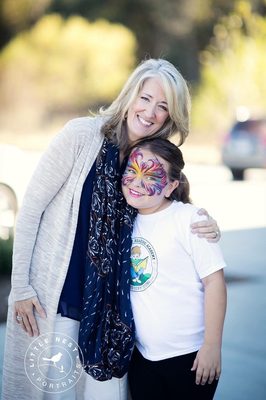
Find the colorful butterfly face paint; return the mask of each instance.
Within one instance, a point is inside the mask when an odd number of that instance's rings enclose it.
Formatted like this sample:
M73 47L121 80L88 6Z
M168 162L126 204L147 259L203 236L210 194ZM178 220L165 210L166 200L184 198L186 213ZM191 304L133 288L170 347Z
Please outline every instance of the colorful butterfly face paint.
M167 174L161 163L156 158L143 161L143 155L140 148L138 148L132 152L129 158L127 166L122 179L122 184L127 186L133 182L133 181L140 180L140 185L146 192L148 196L160 195L162 191L166 186L168 182L167 179Z

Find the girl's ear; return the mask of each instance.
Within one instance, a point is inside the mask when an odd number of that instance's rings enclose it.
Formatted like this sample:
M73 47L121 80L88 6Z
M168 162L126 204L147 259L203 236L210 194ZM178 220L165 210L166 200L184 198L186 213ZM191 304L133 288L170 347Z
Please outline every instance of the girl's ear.
M168 186L166 190L165 195L166 198L170 197L171 193L179 186L179 181L177 180L173 180L175 181L170 181L168 184Z

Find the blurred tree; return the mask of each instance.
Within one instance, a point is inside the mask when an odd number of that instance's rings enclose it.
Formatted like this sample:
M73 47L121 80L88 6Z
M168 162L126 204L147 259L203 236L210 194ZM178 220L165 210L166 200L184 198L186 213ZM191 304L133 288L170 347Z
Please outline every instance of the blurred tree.
M138 43L138 58L141 59L147 56L158 57L166 57L177 65L188 80L197 81L199 77L199 62L198 53L205 48L208 43L214 26L222 15L226 15L232 11L237 0L132 0L128 1L122 0L56 0L51 3L50 10L62 13L66 16L75 13L79 13L91 20L103 17L114 22L119 22L130 28L136 35ZM249 0L254 10L265 14L265 0Z
M208 47L201 54L202 71L200 84L194 96L193 107L193 130L200 135L209 132L210 136L215 139L215 133L224 132L235 118L237 107L244 106L249 110L253 116L265 115L266 93L266 81L265 77L266 65L266 18L252 12L250 5L247 1L239 1L236 5L235 11L226 17L222 17L214 29L214 35Z
M117 93L135 64L135 55L136 41L134 35L126 28L118 24L112 24L104 20L99 20L91 24L82 17L75 16L65 20L59 15L54 14L43 17L30 30L20 34L7 45L0 57L0 83L2 115L8 116L8 109L11 115L20 112L31 125L38 121L40 117L50 119L54 115L67 112L72 113L87 112L89 107L95 107L104 103L109 103Z
M85 16L90 20L97 18L102 17L114 22L119 22L129 27L136 35L138 42L138 58L142 59L149 56L156 57L166 57L178 65L188 79L197 79L198 73L198 50L202 48L198 40L196 26L204 21L209 21L211 16L215 17L209 0L166 0L162 2L159 0L136 0L132 1L114 0L107 1L103 0L58 0L51 3L50 10L62 13L67 16L77 12ZM220 4L219 7L226 11L232 5L232 0L214 0ZM200 40L204 34L201 32Z
M122 23L135 33L138 43L138 58L142 59L148 56L157 57L166 57L178 66L187 79L194 82L199 79L199 60L198 53L205 48L212 33L213 27L221 16L226 15L233 10L236 0L110 0L0 0L0 49L13 36L22 30L27 29L39 18L45 13L57 12L63 16L80 15L92 21L102 18L115 23ZM266 8L266 0L248 0L254 11L265 16Z
M0 0L0 48L4 46L11 38L19 32L30 27L33 24L41 17L52 1L53 0Z

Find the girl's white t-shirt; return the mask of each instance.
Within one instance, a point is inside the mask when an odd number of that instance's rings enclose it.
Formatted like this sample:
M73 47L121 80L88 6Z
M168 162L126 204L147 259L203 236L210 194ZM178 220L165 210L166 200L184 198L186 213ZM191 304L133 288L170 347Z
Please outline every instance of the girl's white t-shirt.
M219 245L198 237L191 233L190 223L207 218L197 215L198 208L192 205L174 201L164 210L148 215L138 214L134 224L131 254L131 300L136 328L136 345L143 356L147 359L156 361L197 351L203 343L204 331L204 289L201 279L226 266Z

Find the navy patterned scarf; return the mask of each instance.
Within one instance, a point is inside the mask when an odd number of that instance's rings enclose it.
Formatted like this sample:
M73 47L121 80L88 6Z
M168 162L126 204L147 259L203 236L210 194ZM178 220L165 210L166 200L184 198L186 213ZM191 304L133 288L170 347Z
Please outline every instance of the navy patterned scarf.
M124 199L121 190L121 171L119 163L119 149L105 138L97 164L90 216L88 246L86 263L84 296L79 335L79 345L83 354L85 371L96 379L102 381L116 377L121 378L127 371L134 345L135 335L133 317L130 301L130 261L131 235L136 211L129 206Z

